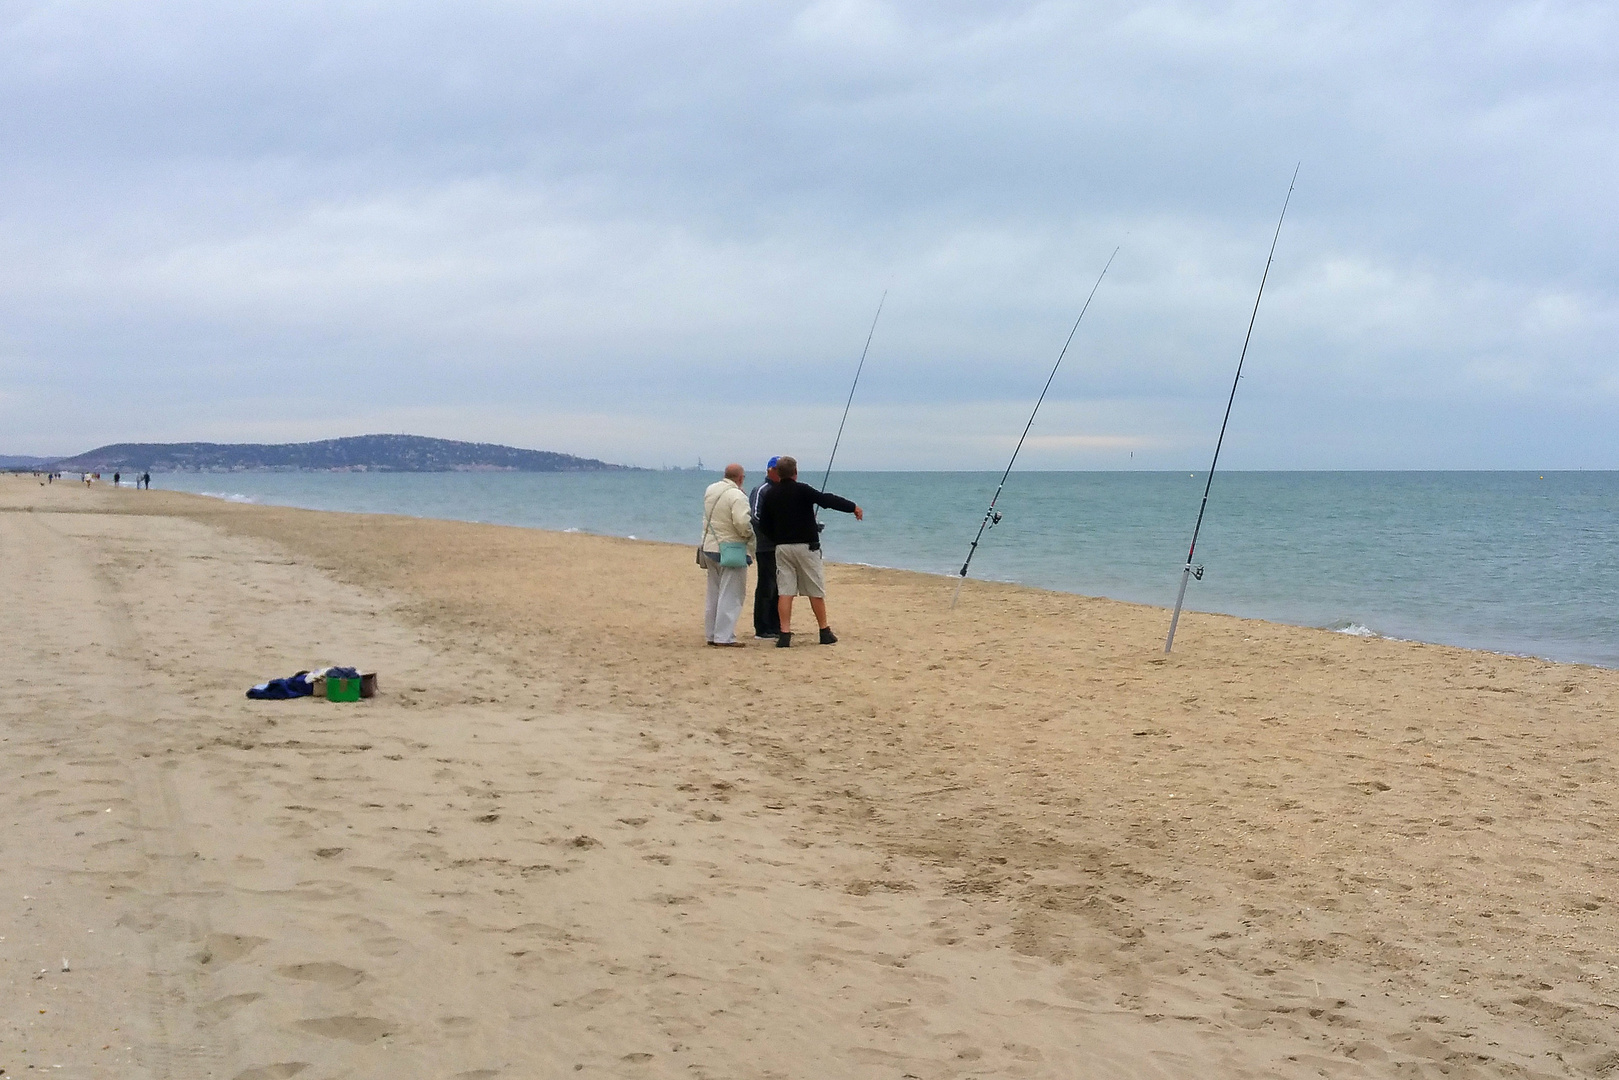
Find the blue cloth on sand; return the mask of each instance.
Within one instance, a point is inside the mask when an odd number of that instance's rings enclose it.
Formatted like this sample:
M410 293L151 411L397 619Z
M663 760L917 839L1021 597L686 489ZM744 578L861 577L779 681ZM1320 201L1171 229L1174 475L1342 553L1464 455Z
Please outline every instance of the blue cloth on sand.
M301 671L292 676L274 679L250 688L246 693L247 698L262 700L282 700L313 695L313 684L307 677L309 672Z

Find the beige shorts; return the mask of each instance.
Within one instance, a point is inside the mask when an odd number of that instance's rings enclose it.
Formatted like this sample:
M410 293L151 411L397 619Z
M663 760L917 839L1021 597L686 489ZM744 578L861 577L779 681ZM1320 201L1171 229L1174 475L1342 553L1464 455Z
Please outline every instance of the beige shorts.
M778 594L782 596L793 596L798 595L821 598L825 595L823 574L822 553L818 550L811 550L809 544L794 544L778 545L775 550Z

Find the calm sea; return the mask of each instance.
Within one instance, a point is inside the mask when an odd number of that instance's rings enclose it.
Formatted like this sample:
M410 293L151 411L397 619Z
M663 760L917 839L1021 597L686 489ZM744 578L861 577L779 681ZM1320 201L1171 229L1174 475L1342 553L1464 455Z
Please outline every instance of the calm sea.
M1619 472L1231 473L1217 475L1196 556L1207 574L1189 587L1187 608L1619 668ZM1005 519L987 534L972 565L972 577L1169 606L1173 601L1205 478L1202 473L1014 473L998 505ZM701 524L701 492L717 476L693 471L584 474L380 474L272 473L172 474L154 478L154 485L241 500L328 510L389 513L695 543ZM866 521L830 512L823 542L829 559L947 574L958 571L999 474L844 472L828 486L867 509Z

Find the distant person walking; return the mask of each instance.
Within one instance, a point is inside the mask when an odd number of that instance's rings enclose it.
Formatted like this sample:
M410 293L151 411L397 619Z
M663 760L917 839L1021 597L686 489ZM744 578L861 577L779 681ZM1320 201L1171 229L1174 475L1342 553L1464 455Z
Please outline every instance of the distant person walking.
M776 470L780 478L762 498L759 513L761 528L774 542L778 592L779 632L777 647L791 647L791 614L795 595L807 596L819 626L819 644L834 644L838 640L829 627L824 596L824 577L818 525L815 516L815 506L853 514L857 520L863 520L863 509L851 501L831 493L818 491L797 481L797 460L789 455L777 458Z
M747 559L740 565L724 566L722 545L744 545L749 556L754 549L754 535L750 519L748 499L743 490L745 471L740 464L730 464L725 469L724 478L706 488L704 499L704 527L701 546L708 578L705 611L705 635L709 646L739 647L743 644L735 640L735 632L746 595Z
M758 515L761 499L780 479L777 469L778 457L771 457L767 463L766 481L754 487L749 496L750 514L756 540L757 574L753 615L755 639L774 639L780 634L776 565L774 542L761 526Z
M148 492L150 488L150 472L142 472L141 481L145 488Z
M115 486L121 486L121 472L115 471L113 479Z

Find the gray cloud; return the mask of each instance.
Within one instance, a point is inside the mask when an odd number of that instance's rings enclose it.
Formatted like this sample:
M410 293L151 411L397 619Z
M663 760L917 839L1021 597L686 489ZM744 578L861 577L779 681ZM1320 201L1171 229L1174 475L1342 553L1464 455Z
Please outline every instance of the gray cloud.
M1615 279L1616 23L1611 4L917 4L830 0L810 5L510 4L13 4L0 28L0 407L7 452L66 452L125 438L306 438L388 429L507 441L642 463L761 455L785 441L823 453L879 293L892 289L845 452L850 467L997 467L1107 252L1123 245L1036 430L1035 467L1200 466L1212 440L1288 175L1305 162L1239 397L1229 459L1234 467L1618 467Z

